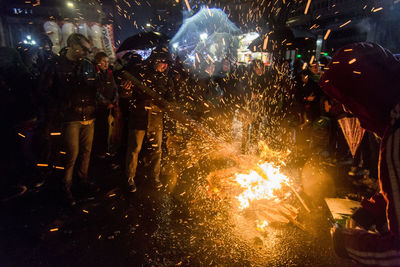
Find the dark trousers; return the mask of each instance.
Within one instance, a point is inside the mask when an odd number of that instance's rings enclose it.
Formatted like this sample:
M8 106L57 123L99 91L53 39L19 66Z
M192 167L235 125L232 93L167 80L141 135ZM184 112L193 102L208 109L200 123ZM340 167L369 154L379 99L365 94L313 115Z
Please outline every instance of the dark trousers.
M66 159L64 181L64 188L68 193L71 188L74 169L76 161L79 154L80 158L79 159L77 173L79 178L87 182L89 165L94 133L94 121L88 122L74 121L65 123L64 128L63 134L65 143L66 153Z
M110 148L110 145L108 141L109 132L110 128L109 126L108 117L110 113L110 109L109 109L105 106L99 106L96 111L96 122L95 127L94 144L94 148L93 146L94 153L103 154L109 152L111 152L109 148Z
M128 179L128 183L132 183L135 177L138 163L139 154L142 149L145 140L146 146L145 148L149 150L150 164L150 178L155 181L159 181L161 162L161 156L162 152L161 148L162 140L162 130L156 131L150 131L133 129L129 129L128 140L127 152L126 159L126 175Z

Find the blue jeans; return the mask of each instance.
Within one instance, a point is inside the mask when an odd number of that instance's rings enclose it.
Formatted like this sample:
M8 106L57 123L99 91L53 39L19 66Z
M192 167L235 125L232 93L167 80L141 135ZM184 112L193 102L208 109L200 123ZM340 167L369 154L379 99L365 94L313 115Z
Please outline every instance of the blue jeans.
M138 157L140 152L142 148L145 137L147 138L146 142L147 146L146 148L150 150L150 178L154 181L159 181L161 161L161 153L162 135L162 131L150 131L133 129L129 129L126 162L126 175L128 179L128 183L131 184L133 183L138 163Z
M68 192L70 191L72 183L73 172L78 155L80 155L77 172L79 178L86 182L88 177L88 171L93 140L94 132L94 121L85 122L77 121L69 122L64 124L63 134L65 142L66 154L66 159L64 181L64 189Z

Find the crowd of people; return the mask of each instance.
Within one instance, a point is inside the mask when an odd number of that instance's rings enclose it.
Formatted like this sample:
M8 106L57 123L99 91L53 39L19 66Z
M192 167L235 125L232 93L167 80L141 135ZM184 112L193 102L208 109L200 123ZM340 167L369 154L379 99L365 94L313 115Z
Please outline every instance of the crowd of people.
M6 125L1 137L7 158L1 167L2 177L11 177L2 181L4 189L14 182L12 178L16 170L28 169L27 173L37 172L37 166L41 166L39 176L45 177L50 169L58 166L64 169L62 187L66 204L74 207L76 199L71 189L75 174L82 190L90 190L93 185L89 175L91 157L102 159L111 158L111 169L122 170L125 188L132 193L137 190L135 180L141 156L146 153L147 176L156 189L163 187L160 177L162 162L168 154L168 139L181 134L193 134L190 128L185 130L184 122L169 112L166 103L175 107L177 112L199 123L213 135L225 142L231 142L236 122L241 125L240 153L259 153L258 142L262 139L272 150L285 150L289 147L300 155L318 154L325 161L333 163L349 156L349 151L338 122L342 118L357 116L364 128L376 133L380 138L368 132L364 137L349 173L356 176L359 171L365 176L378 178L378 153L380 140L389 121L383 121L367 115L369 109L381 115L371 102L378 101L378 95L363 97L364 102L358 106L358 95L351 95L348 102L343 90L360 88L359 83L355 85L337 82L342 70L338 70L328 57L322 57L309 63L277 59L268 67L260 60L254 60L248 65L239 65L227 57L218 62L204 58L195 74L185 68L179 57L173 58L166 47L157 47L145 61L137 54L128 52L111 65L105 52L92 53L90 42L84 35L74 33L68 38L67 45L58 55L53 54L51 41L43 34L38 47L0 48L1 68L1 96L6 102L2 107L1 114ZM336 240L347 238L344 232L336 230ZM64 163L59 163L55 155L60 153L65 156ZM62 141L55 144L52 137L59 135ZM398 169L391 166L389 173L396 174ZM381 194L379 200L391 198ZM388 145L398 141L389 138ZM354 257L363 257L353 251ZM332 82L338 83L333 87L329 87Z
M65 161L61 164L65 170L63 185L66 198L71 205L76 204L70 189L75 172L84 187L90 187L89 167L92 154L100 159L113 158L111 166L114 170L122 169L130 192L137 191L134 179L142 149L148 152L149 177L157 188L161 188L160 173L163 151L167 138L177 136L179 122L168 117L163 102L173 103L180 112L201 124L222 141L231 142L236 121L241 125L241 132L235 135L241 137L240 153L260 153L258 143L262 139L273 150L297 150L299 155L320 154L326 161L333 161L348 156L348 150L337 120L350 115L341 105L324 94L318 82L330 60L326 56L307 64L300 60L292 63L288 60L277 59L268 67L260 60L254 60L248 65L240 65L226 57L218 63L205 58L196 71L186 69L178 57L173 59L166 47L157 47L145 61L137 53L127 52L117 61L111 64L108 55L101 51L93 54L89 39L80 34L72 34L68 39L67 46L57 55L53 54L51 41L43 34L37 47L20 47L18 51L10 48L1 48L5 58L2 75L2 93L7 101L2 114L9 113L8 122L9 135L1 140L8 140L23 128L27 128L22 135L31 141L22 150L27 164L46 164L49 170L56 165L54 157L61 144L53 144L52 139L57 131L62 137L62 150L65 154ZM377 177L374 158L369 156L378 143L373 135L366 135L357 155L354 166L371 163L364 168L373 171L372 177ZM7 143L11 155L18 153ZM40 168L42 177L46 175L46 168ZM136 81L126 77L126 73L132 75ZM150 90L143 90L138 82ZM352 167L350 173L358 171ZM150 92L156 92L156 97Z

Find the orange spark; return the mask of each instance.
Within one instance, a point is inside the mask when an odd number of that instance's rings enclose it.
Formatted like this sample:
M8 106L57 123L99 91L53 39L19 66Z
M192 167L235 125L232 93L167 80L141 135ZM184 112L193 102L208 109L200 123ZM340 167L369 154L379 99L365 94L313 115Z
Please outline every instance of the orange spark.
M304 13L305 14L307 14L311 3L311 0L308 0Z
M349 64L354 64L352 63L356 62L356 58L354 58L347 63Z
M341 28L345 26L351 22L351 20L348 21L340 26L338 27Z
M331 31L332 30L328 29L324 37L324 40L327 40L328 36L330 35Z

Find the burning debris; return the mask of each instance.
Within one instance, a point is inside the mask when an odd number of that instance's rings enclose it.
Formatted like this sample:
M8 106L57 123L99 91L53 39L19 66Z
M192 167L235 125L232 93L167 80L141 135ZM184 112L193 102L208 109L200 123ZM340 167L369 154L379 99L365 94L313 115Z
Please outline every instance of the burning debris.
M253 227L262 232L265 232L270 224L282 223L284 224L291 223L305 231L305 226L298 222L296 218L300 210L291 204L291 197L295 191L292 186L288 185L293 181L280 171L280 167L270 162L263 162L252 166L239 166L215 171L210 173L207 177L209 195L224 201L229 204L233 212L240 216L251 218ZM248 162L254 161L254 156L247 156ZM303 200L296 194L300 201L305 205ZM309 211L308 207L304 207Z

